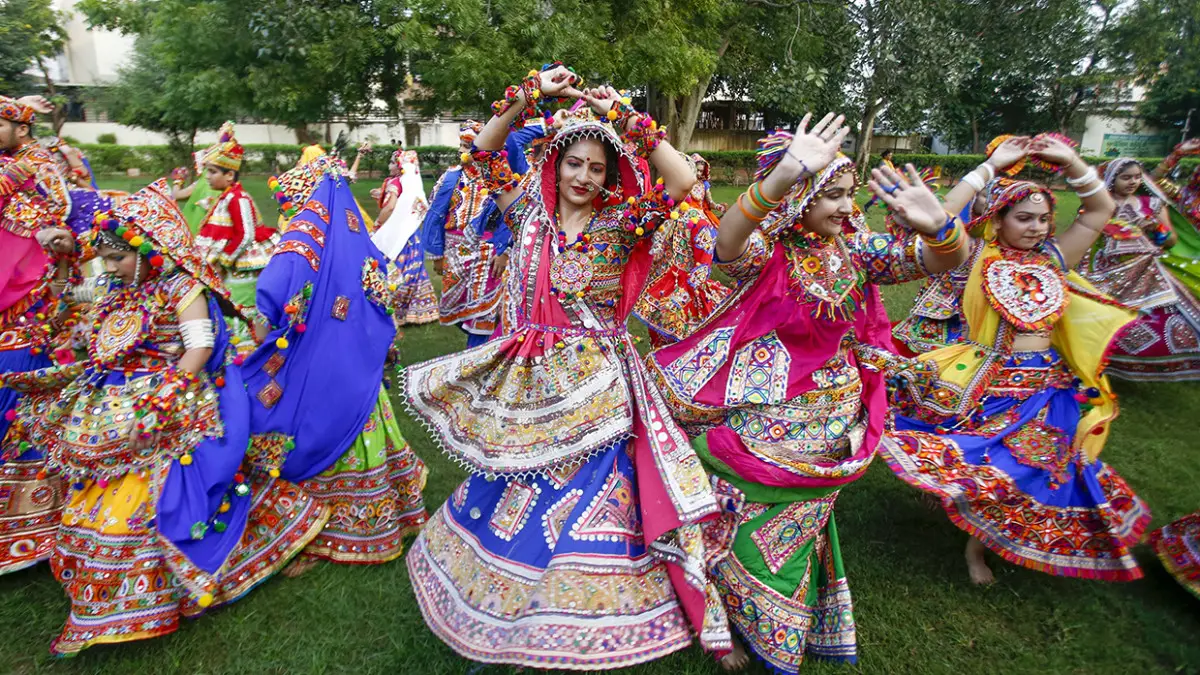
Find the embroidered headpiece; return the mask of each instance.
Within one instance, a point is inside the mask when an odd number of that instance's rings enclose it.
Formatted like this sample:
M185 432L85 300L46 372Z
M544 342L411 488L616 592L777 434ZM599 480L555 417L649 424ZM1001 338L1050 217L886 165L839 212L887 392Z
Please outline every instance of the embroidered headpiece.
M849 157L839 153L834 160L818 173L810 175L798 181L784 198L785 202L783 206L771 212L761 225L765 233L773 235L788 227L799 230L803 227L803 219L818 195L843 175L849 173L853 175L855 164ZM761 158L763 153L760 149L760 171L765 175L776 165L782 156L782 151L765 169ZM862 224L854 221L862 218L861 210L855 208L851 217L853 229L861 229ZM767 141L772 147L777 144L770 139L779 134L785 134L789 142L792 134L785 132L777 132L771 136L760 141L760 146ZM782 147L786 151L787 143Z
M460 126L459 133L460 140L468 140L473 141L482 130L483 124L474 120L467 120Z
M1136 159L1125 157L1119 157L1111 160L1102 167L1104 183L1107 188L1111 188L1117 177L1126 169L1132 165L1136 164L1140 166L1140 164Z
M1056 230L1054 222L1056 201L1052 191L1042 185L1028 181L1011 181L1007 185L997 184L996 192L989 199L987 210L965 226L969 231L984 225L984 238L989 241L995 240L1001 210L1026 200L1038 203L1047 202L1049 207L1050 227L1051 234Z
M10 97L0 96L0 119L4 119L19 124L26 124L31 125L35 123L36 119L35 111L30 107Z
M220 143L206 158L206 163L228 170L235 171L240 171L243 162L244 154L244 147L234 139Z
M116 238L125 242L127 248L145 256L155 270L162 269L170 260L212 290L227 298L229 294L220 276L195 247L188 224L171 196L171 191L167 178L162 178L121 200L111 210L97 212L93 219L93 233L111 242Z

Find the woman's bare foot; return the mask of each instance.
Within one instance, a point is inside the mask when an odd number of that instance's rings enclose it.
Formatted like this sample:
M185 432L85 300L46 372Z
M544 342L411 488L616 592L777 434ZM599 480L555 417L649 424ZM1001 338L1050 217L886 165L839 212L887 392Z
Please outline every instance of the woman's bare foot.
M971 581L977 585L989 585L995 582L995 578L993 573L986 563L984 556L985 548L978 539L971 537L966 546L965 556Z
M732 641L732 649L730 653L722 658L720 662L721 666L725 672L738 672L744 670L747 666L749 662L749 657L744 647L739 639L735 636Z
M300 555L289 564L281 573L288 578L298 578L315 567L319 562L318 558Z

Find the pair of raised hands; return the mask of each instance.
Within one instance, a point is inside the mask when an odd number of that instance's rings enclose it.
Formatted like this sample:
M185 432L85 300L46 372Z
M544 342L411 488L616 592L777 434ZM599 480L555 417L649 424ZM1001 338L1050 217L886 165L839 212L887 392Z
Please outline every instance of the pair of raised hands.
M589 88L579 89L575 86L580 80L579 76L572 72L564 66L558 66L539 73L540 82L539 88L544 96L560 98L571 98L585 101L597 115L603 117L621 100L622 96L615 88L605 85Z
M923 182L912 164L907 164L903 174L886 168L873 169L869 187L892 211L896 216L915 230L933 235L945 225L946 215L939 199ZM803 177L817 174L833 161L850 129L845 126L845 116L829 113L809 129L812 114L806 114L796 129L786 152L772 173L784 172L779 176L788 186Z

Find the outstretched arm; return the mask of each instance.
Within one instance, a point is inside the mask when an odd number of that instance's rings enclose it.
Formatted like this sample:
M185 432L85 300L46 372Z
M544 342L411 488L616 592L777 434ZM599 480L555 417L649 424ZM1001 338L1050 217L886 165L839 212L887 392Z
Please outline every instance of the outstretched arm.
M921 254L924 267L931 274L946 272L962 264L968 256L970 239L962 225L939 200L924 182L913 165L908 163L905 168L907 172L907 177L884 167L872 170L872 177L868 185L898 218L918 233L922 240Z
M963 177L946 196L944 207L947 212L958 214L973 200L979 191L1000 172L1005 171L1027 156L1030 139L1026 137L1013 137L1003 142L984 163Z
M806 114L797 129L786 152L774 169L757 184L758 191L765 200L775 206L767 210L755 199L740 195L735 208L730 208L720 221L716 246L717 258L723 261L734 261L745 252L748 239L765 216L780 204L797 180L820 171L835 158L843 140L849 132L849 128L844 126L845 116L829 113L810 130L806 129L812 114Z

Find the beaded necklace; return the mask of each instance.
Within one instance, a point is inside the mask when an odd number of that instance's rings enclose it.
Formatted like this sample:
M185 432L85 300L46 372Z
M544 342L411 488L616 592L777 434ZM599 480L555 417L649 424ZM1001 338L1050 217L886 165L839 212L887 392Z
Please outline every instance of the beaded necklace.
M866 279L865 273L856 266L843 238L839 236L830 238L804 230L792 229L781 234L790 263L789 276L790 286L804 294L809 301L815 303L811 314L816 318L847 321L851 319L864 300L862 289Z
M590 290L594 274L595 249L591 241L591 230L598 217L597 213L593 211L587 224L572 244L567 245L566 234L559 226L555 240L555 255L551 263L550 274L551 292L559 297L562 302L572 302L580 298ZM556 211L556 223L561 223L561 219Z
M161 304L154 289L158 285L148 278L143 284L124 286L104 298L96 307L92 333L89 342L89 354L95 366L101 370L110 370L140 346L150 327L150 304L152 300Z

